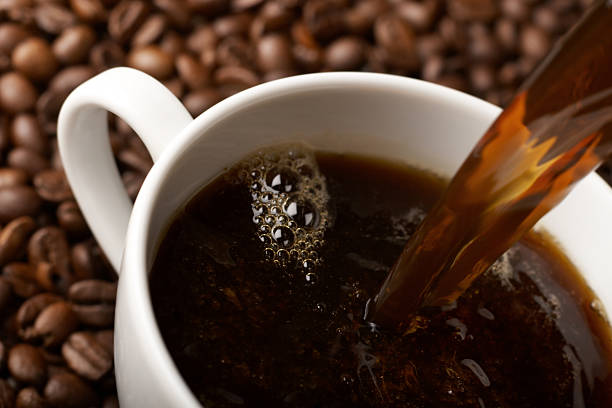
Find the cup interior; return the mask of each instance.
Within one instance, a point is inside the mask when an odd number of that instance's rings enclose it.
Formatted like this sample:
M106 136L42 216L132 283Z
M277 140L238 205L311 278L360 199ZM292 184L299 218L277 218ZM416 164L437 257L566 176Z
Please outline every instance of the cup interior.
M381 74L351 73L328 73L289 78L255 87L229 98L210 109L195 120L176 138L150 172L138 198L130 228L140 229L139 236L135 233L128 237L126 257L131 258L129 264L145 273L149 272L164 231L176 210L207 183L249 153L261 147L292 141L303 141L318 150L359 154L399 161L447 177L451 177L479 138L500 112L499 108L466 94L421 81ZM550 232L601 299L610 315L612 311L612 274L608 273L607 260L612 246L604 231L612 231L612 192L598 176L590 175L567 200L537 225ZM149 319L153 319L151 304L144 307ZM163 351L166 360L170 355Z
M307 75L278 81L243 92L217 105L196 119L181 136L188 135L179 148L165 155L163 159L173 156L173 160L155 165L165 170L152 173L152 178L160 176L150 218L146 252L146 270L150 269L161 234L174 212L205 184L248 154L261 147L292 141L303 141L317 150L344 153L354 153L398 161L447 177L452 176L479 137L498 114L500 108L459 92L420 81L380 74L330 74Z

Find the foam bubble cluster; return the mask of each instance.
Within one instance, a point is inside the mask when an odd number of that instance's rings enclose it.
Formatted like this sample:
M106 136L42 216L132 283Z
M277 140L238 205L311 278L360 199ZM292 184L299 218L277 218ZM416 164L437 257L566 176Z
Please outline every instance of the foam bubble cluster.
M249 187L252 199L253 222L257 225L258 237L264 245L264 255L266 259L281 265L297 264L308 272L322 262L318 250L323 245L325 229L330 225L330 219L327 207L329 198L324 177L320 172L313 152L302 146L291 145L280 148L269 149L258 152L245 162L243 176Z

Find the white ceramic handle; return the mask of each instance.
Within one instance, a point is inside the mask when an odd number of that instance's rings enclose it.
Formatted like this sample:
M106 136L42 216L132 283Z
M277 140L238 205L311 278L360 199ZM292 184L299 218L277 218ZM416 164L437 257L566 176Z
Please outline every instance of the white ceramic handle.
M159 82L147 74L128 68L115 68L104 72L83 83L68 96L60 112L58 122L58 142L64 168L76 199L95 237L117 272L119 271L132 204L125 190L113 158L108 137L108 124L107 111L114 113L128 123L143 141L154 161L160 156L170 139L175 136L192 121L192 117L177 98Z

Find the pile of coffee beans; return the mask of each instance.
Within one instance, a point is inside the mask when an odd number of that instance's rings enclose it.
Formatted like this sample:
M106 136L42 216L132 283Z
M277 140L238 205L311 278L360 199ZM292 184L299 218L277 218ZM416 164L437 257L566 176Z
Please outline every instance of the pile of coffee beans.
M113 323L116 276L91 235L68 186L57 151L56 124L59 108L71 90L97 73L115 66L126 65L145 71L160 80L183 101L192 114L196 116L223 98L262 82L299 73L338 70L360 70L391 73L425 79L471 93L502 105L550 48L551 44L575 22L591 0L80 0L0 0L0 308L0 407L117 407L112 358ZM109 116L111 145L129 195L134 199L152 163L145 147L122 120Z

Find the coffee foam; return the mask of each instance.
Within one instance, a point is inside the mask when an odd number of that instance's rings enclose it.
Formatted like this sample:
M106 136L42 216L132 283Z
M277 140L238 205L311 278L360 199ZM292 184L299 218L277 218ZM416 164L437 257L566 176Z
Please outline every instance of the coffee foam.
M244 162L241 178L249 187L252 200L253 221L257 226L258 236L264 247L263 252L265 259L282 266L296 264L308 272L321 263L321 259L318 249L324 245L324 232L330 224L330 217L327 205L329 200L325 178L320 172L313 152L303 145L288 145L259 151Z

